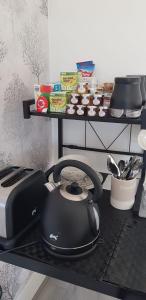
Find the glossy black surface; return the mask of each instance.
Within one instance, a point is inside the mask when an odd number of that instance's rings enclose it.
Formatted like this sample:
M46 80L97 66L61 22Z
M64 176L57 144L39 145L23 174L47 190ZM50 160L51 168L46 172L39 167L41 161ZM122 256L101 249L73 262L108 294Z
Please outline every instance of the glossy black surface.
M99 205L101 217L100 237L99 242L95 250L88 256L75 261L65 260L55 258L46 252L40 239L40 228L39 224L27 234L19 246L36 241L38 243L15 251L9 254L0 255L0 259L29 269L47 275L84 287L123 299L128 295L137 295L138 300L140 294L145 300L146 294L146 271L146 242L146 221L133 216L132 211L122 211L114 209L110 204L109 199L110 196L108 191L104 191L103 197L100 202Z
M54 251L59 253L72 255L78 253L84 252L84 248L87 244L91 243L92 248L92 243L98 234L98 231L95 235L90 224L90 219L88 214L88 210L89 200L92 199L90 195L91 193L88 195L88 199L87 198L83 201L71 201L63 197L60 192L58 188L48 194L46 201L46 203L43 215L41 219L42 227L42 235L43 239L47 246L54 247ZM97 204L94 205L97 206ZM82 247L82 249L79 248Z

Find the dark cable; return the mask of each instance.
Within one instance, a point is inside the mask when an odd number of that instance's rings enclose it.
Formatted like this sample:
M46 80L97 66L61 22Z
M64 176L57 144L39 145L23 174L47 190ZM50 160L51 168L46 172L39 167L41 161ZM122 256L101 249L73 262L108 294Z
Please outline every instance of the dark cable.
M6 250L0 251L0 255L2 255L6 253L12 252L12 251L24 248L28 246L31 246L36 244L40 242L40 240L38 241L36 241L29 243L16 247Z

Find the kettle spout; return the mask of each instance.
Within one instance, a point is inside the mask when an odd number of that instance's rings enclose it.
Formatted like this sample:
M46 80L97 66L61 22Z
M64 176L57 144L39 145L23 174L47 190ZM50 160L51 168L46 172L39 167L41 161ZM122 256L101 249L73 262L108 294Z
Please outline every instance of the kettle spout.
M50 191L48 192L51 192L57 188L60 184L60 183L55 184L52 182L48 182L46 183L45 184L46 188Z
M48 183L45 183L46 188L50 191L48 192L52 192L56 187L55 184L51 182L46 182Z

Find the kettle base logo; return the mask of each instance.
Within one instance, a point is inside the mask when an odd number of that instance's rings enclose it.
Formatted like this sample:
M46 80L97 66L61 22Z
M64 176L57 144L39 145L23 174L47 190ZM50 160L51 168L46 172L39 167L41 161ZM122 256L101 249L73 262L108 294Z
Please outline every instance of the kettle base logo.
M49 238L54 240L57 241L57 240L59 236L59 235L50 234Z

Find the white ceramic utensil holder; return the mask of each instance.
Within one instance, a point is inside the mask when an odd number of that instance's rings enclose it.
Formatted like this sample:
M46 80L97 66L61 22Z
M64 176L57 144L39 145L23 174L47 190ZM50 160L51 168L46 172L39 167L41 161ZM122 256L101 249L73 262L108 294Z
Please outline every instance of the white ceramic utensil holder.
M111 204L113 207L121 210L126 210L131 209L135 201L135 196L137 188L137 179L135 178L130 180L126 180L118 179L113 176L111 176L111 199L110 197Z

